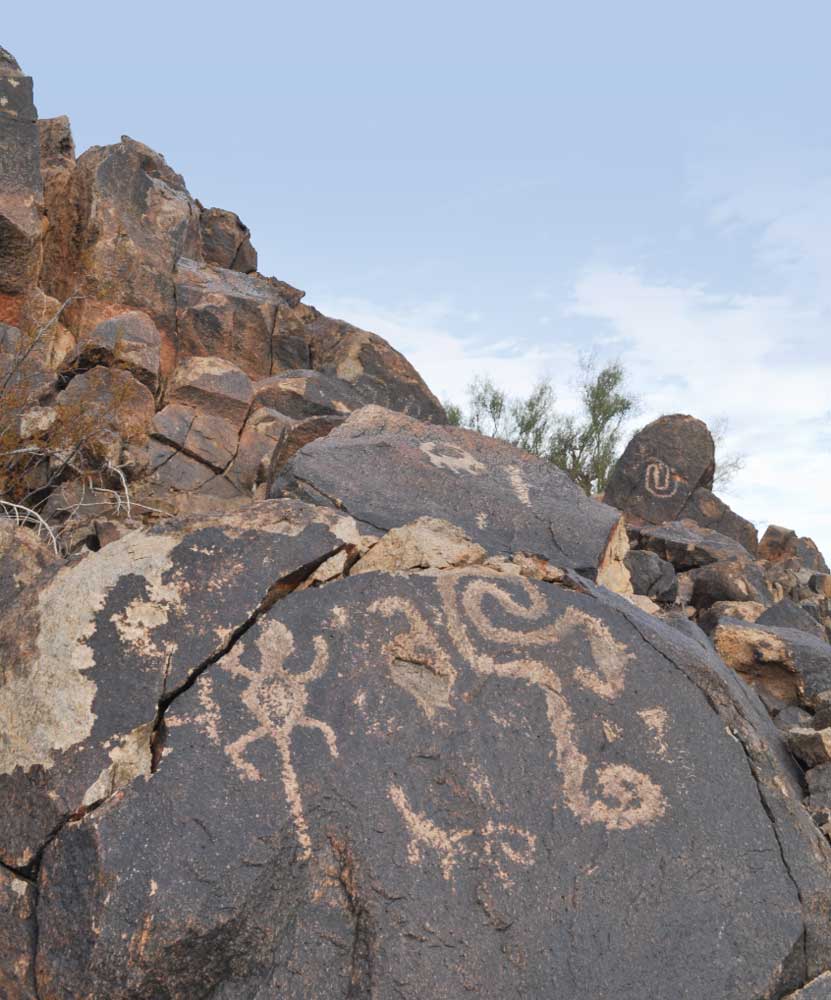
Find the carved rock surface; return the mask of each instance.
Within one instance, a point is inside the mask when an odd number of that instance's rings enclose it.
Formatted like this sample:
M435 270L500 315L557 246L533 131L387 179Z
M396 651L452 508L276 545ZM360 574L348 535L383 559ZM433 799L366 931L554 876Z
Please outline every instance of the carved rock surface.
M158 703L188 681L193 672L223 649L233 634L295 578L360 538L353 523L339 514L290 502L264 503L224 517L169 522L147 532L132 532L80 561L56 568L0 611L0 645L5 681L0 687L0 841L0 862L26 866L61 820L110 795L124 780L150 775L152 731Z
M670 415L659 418L634 435L613 470L604 494L606 502L626 513L655 524L677 519L695 490L700 487L712 488L714 471L714 446L712 436L703 422L687 415Z
M240 998L459 997L470 991L487 998L550 996L552 982L566 996L672 997L682 976L689 1000L771 997L805 982L819 944L813 884L824 854L818 834L782 793L793 781L766 748L765 721L735 679L693 642L602 595L475 569L416 576L372 572L290 595L276 605L169 707L159 768L60 833L45 851L39 910L38 980L45 996L132 997L210 995Z
M287 495L341 509L382 532L425 515L451 521L492 554L520 552L543 556L556 564L595 576L621 591L632 589L623 559L629 546L617 512L585 496L564 473L545 462L500 441L458 428L439 427L371 405L353 413L340 427L300 449L272 483L272 496Z

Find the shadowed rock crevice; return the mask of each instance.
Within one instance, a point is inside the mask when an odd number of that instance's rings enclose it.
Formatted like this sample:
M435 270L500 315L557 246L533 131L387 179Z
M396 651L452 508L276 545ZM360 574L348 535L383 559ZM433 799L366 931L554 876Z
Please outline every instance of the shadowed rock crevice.
M246 620L235 628L224 645L204 661L187 671L187 678L160 699L150 738L150 747L152 760L151 771L155 774L161 762L165 744L165 715L170 706L185 692L191 688L202 674L221 659L229 654L265 613L279 601L295 591L311 578L322 565L342 552L354 554L354 547L345 543L335 547L296 570L273 583L260 603Z

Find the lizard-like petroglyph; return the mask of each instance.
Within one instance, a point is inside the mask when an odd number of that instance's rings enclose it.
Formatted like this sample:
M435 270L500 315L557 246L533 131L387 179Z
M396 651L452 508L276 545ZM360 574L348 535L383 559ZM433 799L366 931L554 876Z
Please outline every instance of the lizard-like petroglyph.
M485 470L485 466L472 455L463 449L455 445L426 441L419 445L421 451L425 453L432 464L441 468L446 468L455 473L464 472L473 475L481 475Z
M444 598L449 632L460 652L477 673L513 678L537 687L544 695L549 723L555 742L555 757L563 779L564 798L569 809L583 823L601 822L609 829L626 829L657 820L666 811L666 800L660 788L648 776L625 764L615 763L598 767L595 777L603 797L592 799L585 787L589 763L578 746L574 716L563 692L562 680L547 663L521 654L533 647L554 648L575 633L581 633L589 644L593 667L579 665L572 671L575 682L609 702L616 700L624 690L626 666L633 657L624 644L616 640L603 622L572 605L554 621L524 632L496 624L488 614L485 605L491 601L515 619L535 623L550 615L546 597L522 578L514 582L523 589L527 603L520 603L502 583L460 571L441 578L436 582ZM473 637L475 633L506 650L506 658L497 658L477 647Z
M312 845L304 813L298 777L292 761L291 743L295 728L317 729L323 736L332 757L337 758L338 752L335 734L329 725L306 714L309 684L323 676L328 666L328 647L322 635L313 638L315 654L312 665L303 672L295 673L285 669L285 663L294 651L294 639L290 630L282 623L272 620L264 623L256 642L260 657L260 667L255 669L244 666L236 648L219 663L222 669L249 682L241 696L243 703L258 724L224 748L240 774L250 780L262 780L259 770L243 756L251 744L262 739L270 740L276 747L280 756L282 782L303 858L310 858ZM205 704L203 691L202 702L207 711L207 722L216 730L210 707Z
M674 496L678 488L678 478L672 471L667 464L658 459L654 458L646 464L644 485L646 490L655 497L662 499L667 499Z

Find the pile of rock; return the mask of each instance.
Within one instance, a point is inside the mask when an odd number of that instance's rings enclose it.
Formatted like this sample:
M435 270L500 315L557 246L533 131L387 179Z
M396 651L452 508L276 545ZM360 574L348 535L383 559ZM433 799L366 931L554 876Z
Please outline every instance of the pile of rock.
M3 190L0 206L0 385L18 387L14 402L6 391L5 408L14 410L18 450L33 454L15 491L57 526L65 525L62 542L67 550L98 543L95 525L119 514L225 511L251 501L259 486L263 491L273 452L287 438L303 442L366 403L380 404L430 422L444 423L443 409L407 361L378 336L324 316L302 302L303 293L281 281L259 275L249 231L232 212L203 208L160 155L126 136L116 145L92 148L76 159L68 119L37 120L30 81L4 49L0 54ZM0 481L0 493L9 493L9 483Z
M201 207L161 157L130 139L75 157L66 119L36 122L29 81L0 49L0 270L0 365L27 462L23 485L50 523L63 527L61 556L24 529L0 522L0 990L10 1000L187 998L547 997L814 1000L831 995L831 660L828 569L813 543L776 527L763 536L713 494L713 440L693 417L664 417L635 436L615 470L604 503L586 497L560 470L507 444L444 424L442 409L407 362L379 338L319 315L288 284L258 275L249 230L231 213Z

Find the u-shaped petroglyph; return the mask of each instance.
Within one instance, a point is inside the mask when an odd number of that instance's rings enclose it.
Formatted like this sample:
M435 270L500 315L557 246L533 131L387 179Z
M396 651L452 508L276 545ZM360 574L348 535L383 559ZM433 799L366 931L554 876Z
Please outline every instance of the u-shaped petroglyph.
M493 580L461 573L440 579L437 584L443 596L451 636L459 651L477 673L514 678L539 688L544 695L549 723L555 742L555 758L563 779L563 792L566 805L582 823L602 822L608 829L627 829L657 820L666 811L666 801L660 788L646 775L625 764L608 764L597 769L596 779L604 797L593 799L585 789L588 760L578 746L574 716L564 695L562 681L547 663L525 656L499 660L477 648L468 623L484 638L513 650L556 645L577 631L582 632L589 644L594 667L577 666L572 676L581 686L608 701L614 701L624 690L626 665L633 657L624 644L617 641L603 622L572 606L555 621L525 632L494 624L484 608L486 599L496 602L508 615L530 623L538 621L549 612L546 597L524 580L516 580L525 592L525 605Z
M658 459L653 458L646 464L644 484L647 492L660 499L668 499L674 496L678 488L678 478L666 463Z

